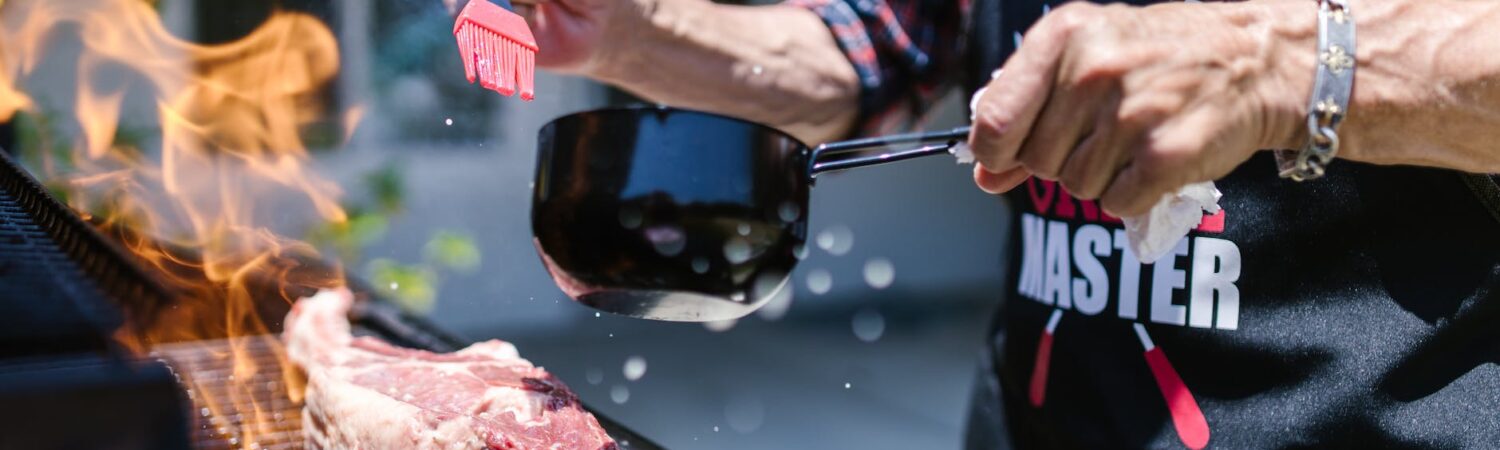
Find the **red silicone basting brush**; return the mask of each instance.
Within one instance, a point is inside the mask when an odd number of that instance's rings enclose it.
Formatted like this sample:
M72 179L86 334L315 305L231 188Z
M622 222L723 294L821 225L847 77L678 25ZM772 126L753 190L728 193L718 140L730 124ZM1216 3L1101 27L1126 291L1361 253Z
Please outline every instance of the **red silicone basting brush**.
M520 98L529 101L534 98L535 57L538 47L529 26L523 18L511 11L509 0L498 0L502 5L497 5L489 0L470 0L457 17L454 32L463 61L467 78L472 83L477 77L483 87L507 96L519 93Z

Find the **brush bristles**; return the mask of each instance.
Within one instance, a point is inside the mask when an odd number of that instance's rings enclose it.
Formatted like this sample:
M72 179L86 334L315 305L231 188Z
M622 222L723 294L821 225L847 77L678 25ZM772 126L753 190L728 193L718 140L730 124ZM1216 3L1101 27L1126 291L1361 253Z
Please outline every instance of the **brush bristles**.
M477 76L481 86L507 96L518 94L524 100L532 100L534 96L535 51L508 38L481 27L464 23L456 34L459 50L463 59L466 77L472 84Z
M475 80L476 75L475 66L475 58L473 58L473 48L474 44L473 40L472 25L464 24L457 35L458 45L467 80L471 83Z

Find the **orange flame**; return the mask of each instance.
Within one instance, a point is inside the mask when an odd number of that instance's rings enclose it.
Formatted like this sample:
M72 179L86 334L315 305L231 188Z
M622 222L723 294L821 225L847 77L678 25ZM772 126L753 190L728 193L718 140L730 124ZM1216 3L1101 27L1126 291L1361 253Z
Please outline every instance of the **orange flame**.
M278 324L287 304L266 306L266 297L289 301L300 295L287 286L341 286L340 269L308 274L302 261L321 260L312 246L277 235L270 225L294 218L341 222L347 218L337 202L339 187L312 172L299 129L324 115L317 96L339 70L338 46L330 30L313 16L278 11L246 37L219 45L200 45L178 39L164 27L152 5L141 0L0 0L0 122L20 111L36 111L38 105L19 83L33 74L54 35L76 32L83 45L77 57L76 99L72 112L78 126L68 164L48 159L43 164L48 180L64 180L69 203L124 241L127 247L161 274L182 299L149 329L120 333L124 345L142 353L161 343L250 336L229 342L257 342L256 349L272 348L275 365L250 356L244 344L235 344L222 356L237 380L251 380L260 372L274 372L279 380L286 358L265 319ZM121 111L129 93L145 91L156 100L159 145L140 149L119 142ZM237 414L268 414L252 386L231 391L224 401L253 406L253 412L237 406ZM231 434L245 444L270 431L248 426ZM362 112L357 107L344 114L345 130L353 130ZM301 393L296 377L287 376L286 396ZM145 81L119 80L120 67ZM217 413L229 405L208 404Z

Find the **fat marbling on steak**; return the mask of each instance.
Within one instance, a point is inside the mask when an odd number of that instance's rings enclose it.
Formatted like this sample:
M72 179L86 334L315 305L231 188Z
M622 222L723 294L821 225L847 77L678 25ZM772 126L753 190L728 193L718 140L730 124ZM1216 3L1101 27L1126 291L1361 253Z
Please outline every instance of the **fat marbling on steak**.
M284 335L290 359L306 371L308 378L303 415L304 429L309 447L324 449L558 449L611 450L618 448L590 413L582 408L575 394L556 378L522 358L511 344L496 340L480 342L454 353L442 354L396 347L374 338L352 336L347 316L354 298L345 290L325 291L297 302L286 319Z

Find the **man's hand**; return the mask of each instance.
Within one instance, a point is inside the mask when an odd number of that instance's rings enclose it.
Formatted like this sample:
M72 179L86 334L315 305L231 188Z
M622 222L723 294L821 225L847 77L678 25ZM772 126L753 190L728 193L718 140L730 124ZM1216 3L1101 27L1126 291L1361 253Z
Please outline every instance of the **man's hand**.
M1165 194L1189 183L1216 179L1228 173L1261 148L1296 148L1314 73L1315 5L1312 1L1229 4L1166 4L1144 8L1071 3L1042 18L1025 36L1024 43L980 98L970 142L980 163L975 172L975 181L984 191L1008 191L1030 176L1059 181L1077 198L1100 200L1102 208L1124 217L1145 212Z
M631 39L626 32L646 26L655 0L513 0L515 11L527 20L540 48L545 49L537 55L537 66L557 72L589 76L605 65L600 59L625 50L639 51L642 49L620 49L610 44Z

